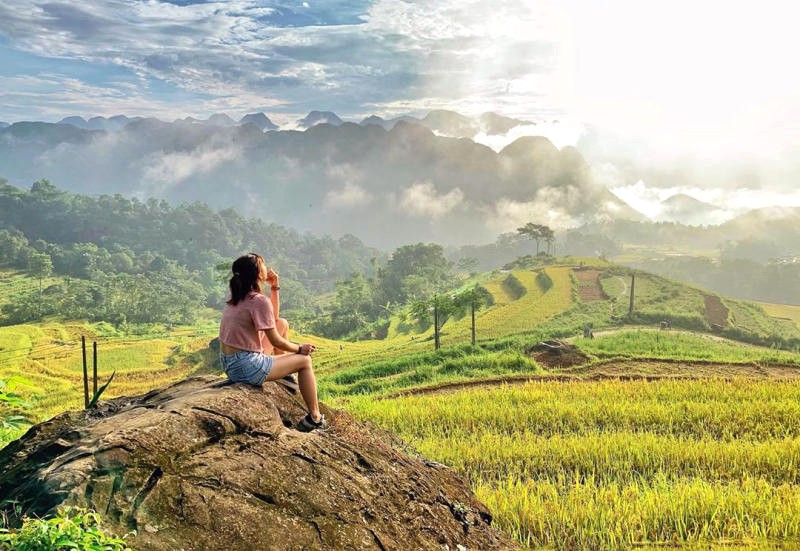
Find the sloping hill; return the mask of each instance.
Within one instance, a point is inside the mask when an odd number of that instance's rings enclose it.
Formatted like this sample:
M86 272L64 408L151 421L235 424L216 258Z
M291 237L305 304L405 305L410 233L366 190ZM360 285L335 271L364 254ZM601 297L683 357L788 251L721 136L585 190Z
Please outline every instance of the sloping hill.
M491 516L450 468L402 452L389 435L368 428L343 413L325 409L332 423L329 430L310 434L297 431L292 426L305 413L300 398L290 398L279 386L270 384L263 391L247 385L231 385L215 377L190 379L140 396L118 399L93 412L68 412L32 429L20 440L0 451L0 487L2 515L15 523L23 515L51 515L58 505L75 505L95 509L118 535L135 530L127 542L136 549L265 549L513 549L508 537L490 527Z

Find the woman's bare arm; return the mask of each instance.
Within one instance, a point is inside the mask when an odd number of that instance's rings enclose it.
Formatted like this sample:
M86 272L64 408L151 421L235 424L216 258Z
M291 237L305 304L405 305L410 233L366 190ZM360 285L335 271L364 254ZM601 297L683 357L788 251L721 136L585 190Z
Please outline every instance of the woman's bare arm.
M300 345L291 342L280 335L276 328L274 327L265 331L267 337L270 343L276 348L292 353L300 353Z

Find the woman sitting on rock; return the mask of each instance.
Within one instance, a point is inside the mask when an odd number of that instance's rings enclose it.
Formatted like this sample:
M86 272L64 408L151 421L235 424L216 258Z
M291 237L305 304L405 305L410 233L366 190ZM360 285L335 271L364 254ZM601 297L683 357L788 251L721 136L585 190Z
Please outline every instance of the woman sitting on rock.
M280 289L277 274L266 266L263 258L259 255L253 253L236 258L232 266L233 275L229 283L231 295L226 304L220 326L220 361L223 369L230 380L260 386L266 381L277 381L296 373L299 377L299 389L309 412L297 427L307 431L323 428L327 422L319 410L316 381L310 355L317 348L311 343L295 344L286 339L288 324L283 324L284 331L279 330L274 309L279 303L278 294ZM290 353L272 356L264 352L274 349ZM270 298L266 296L261 288L264 283L269 284Z

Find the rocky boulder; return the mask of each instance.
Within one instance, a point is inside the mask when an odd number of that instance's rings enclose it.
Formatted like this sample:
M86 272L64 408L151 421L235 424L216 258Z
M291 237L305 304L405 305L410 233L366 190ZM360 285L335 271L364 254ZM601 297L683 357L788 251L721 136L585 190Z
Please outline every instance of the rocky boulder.
M261 389L208 377L189 379L139 397L114 399L93 412L68 412L36 426L0 452L0 496L20 506L23 514L48 515L60 505L75 505L94 509L102 515L106 528L119 535L136 530L128 544L135 549L465 549L500 549L516 547L503 535L490 528L490 515L452 470L403 452L391 436L352 420L347 414L325 409L332 425L326 432L302 433L292 427L304 414L301 400L271 382ZM15 514L10 505L5 514Z

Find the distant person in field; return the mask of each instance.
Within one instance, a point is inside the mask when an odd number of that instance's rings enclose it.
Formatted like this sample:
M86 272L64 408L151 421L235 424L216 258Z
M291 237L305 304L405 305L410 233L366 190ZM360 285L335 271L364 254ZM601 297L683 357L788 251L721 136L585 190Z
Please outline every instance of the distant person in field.
M230 381L260 386L266 381L277 381L289 387L294 383L293 374L297 373L299 377L299 389L309 412L297 427L307 431L323 428L327 422L319 409L316 380L310 355L317 349L312 343L296 344L287 340L289 325L285 320L278 318L280 289L278 275L266 265L262 256L253 253L236 258L232 265L232 276L229 283L231 296L226 304L220 326L220 363ZM264 290L265 283L269 290L267 295Z

